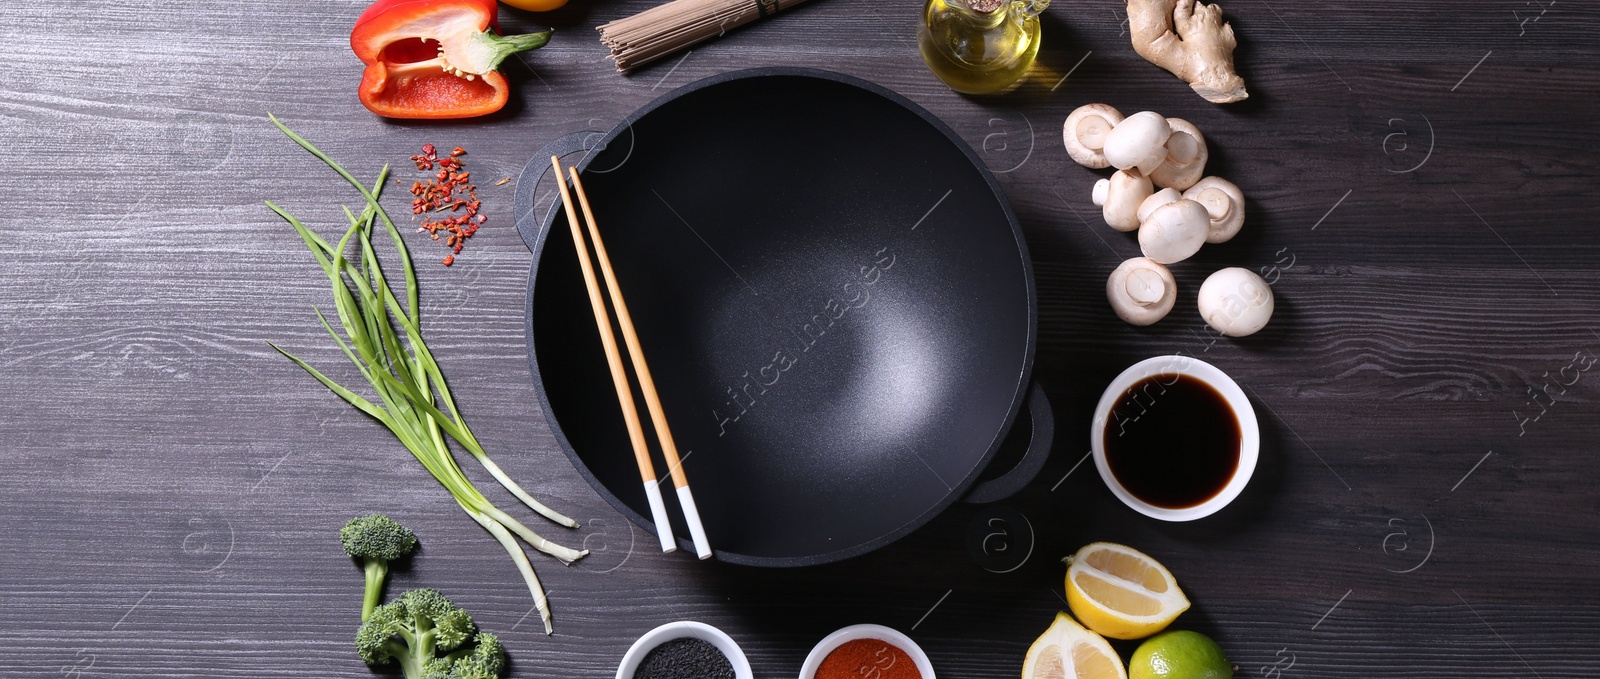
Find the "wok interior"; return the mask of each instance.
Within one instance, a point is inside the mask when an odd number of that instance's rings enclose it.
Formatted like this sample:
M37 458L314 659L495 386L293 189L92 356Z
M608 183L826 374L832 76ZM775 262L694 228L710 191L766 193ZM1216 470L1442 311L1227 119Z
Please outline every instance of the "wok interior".
M646 114L588 161L584 180L706 525L721 558L749 562L849 554L894 536L954 500L977 475L1021 398L1031 339L1029 284L1018 242L1004 208L967 156L937 128L893 101L844 83L814 77L766 77L730 80L684 94ZM581 463L601 486L641 516L649 514L565 220L558 210L535 271L533 302L535 356L549 409ZM646 421L659 476L668 475ZM687 534L674 510L675 531Z

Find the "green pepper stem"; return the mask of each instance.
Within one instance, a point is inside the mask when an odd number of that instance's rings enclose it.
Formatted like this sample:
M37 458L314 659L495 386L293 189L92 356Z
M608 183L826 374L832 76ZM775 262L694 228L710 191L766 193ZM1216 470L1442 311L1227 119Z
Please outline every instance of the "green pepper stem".
M511 55L539 48L548 43L553 31L547 30L542 32L508 36L501 36L489 31L473 33L462 40L442 41L441 52L444 70L464 77L470 75L481 75L495 70Z
M505 59L514 54L540 48L547 44L553 33L552 29L540 32L508 36L500 36L490 32L481 33L478 39L493 47L495 56L489 62L489 70L496 70Z

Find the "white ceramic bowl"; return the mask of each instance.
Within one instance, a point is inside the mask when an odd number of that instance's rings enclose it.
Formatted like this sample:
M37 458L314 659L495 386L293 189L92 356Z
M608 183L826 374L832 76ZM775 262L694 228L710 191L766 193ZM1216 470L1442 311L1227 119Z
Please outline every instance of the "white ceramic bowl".
M753 679L753 674L747 657L733 639L719 629L703 623L691 621L680 621L666 624L653 629L639 638L625 653L616 673L616 679L632 679L641 663L651 650L667 641L680 638L696 638L710 643L727 657L734 670L736 679Z
M814 679L823 660L834 650L848 642L861 639L879 639L899 647L909 656L924 679L935 679L934 671L925 653L915 642L905 635L891 628L870 624L859 624L842 628L825 637L815 645L804 661L798 679Z
M1091 428L1091 449L1097 469L1103 481L1124 504L1148 517L1175 522L1196 520L1217 512L1236 498L1251 479L1259 458L1260 435L1257 417L1245 393L1230 377L1211 364L1188 356L1172 355L1152 357L1132 365L1115 378L1103 393L1095 412ZM1241 434L1238 464L1234 475L1219 493L1199 505L1177 509L1156 506L1139 499L1131 493L1115 478L1108 464L1104 447L1104 434L1111 412L1117 401L1130 387L1148 377L1164 374L1181 374L1201 380L1219 392L1237 417Z

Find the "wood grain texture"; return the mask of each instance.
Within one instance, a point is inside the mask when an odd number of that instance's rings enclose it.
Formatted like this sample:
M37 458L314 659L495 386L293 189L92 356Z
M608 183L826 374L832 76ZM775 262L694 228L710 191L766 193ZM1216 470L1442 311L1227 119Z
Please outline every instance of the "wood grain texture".
M1562 369L1600 353L1600 231L1594 229L1599 10L1579 3L1530 4L1513 2L1317 4L1230 0L1250 101L1231 108L1209 106L1126 45L1119 2L1059 3L1045 14L1046 42L1029 82L1007 97L974 100L947 91L922 66L913 46L919 2L816 1L625 77L606 63L593 27L651 6L652 0L583 0L543 17L506 10L507 31L555 25L552 44L506 67L516 91L506 113L460 125L389 123L372 118L354 99L359 66L346 44L360 1L37 3L6 0L0 8L0 151L14 188L0 193L4 282L0 292L0 551L0 675L8 677L364 677L373 675L352 653L361 579L335 543L336 528L354 514L384 510L418 531L425 549L390 587L438 586L509 642L516 677L608 677L631 640L659 623L692 617L724 628L743 644L761 677L793 676L810 645L837 626L871 620L910 632L947 678L1015 677L1027 645L1062 605L1059 557L1096 538L1135 544L1171 565L1196 605L1179 624L1215 636L1246 678L1593 676L1600 674L1600 429L1600 373ZM535 558L554 605L556 637L540 636L527 592L503 553L381 428L339 402L265 345L273 340L322 366L339 360L309 312L329 294L307 252L260 201L271 198L326 232L357 197L265 123L269 109L363 175L405 160L422 142L467 146L475 177L513 177L536 148L563 132L605 128L671 88L730 69L767 64L824 67L877 81L930 109L964 137L999 176L1025 226L1040 291L1039 375L1056 404L1058 445L1040 480L1005 505L1023 512L1034 530L1031 559L1004 575L982 569L967 536L993 509L959 505L900 543L846 563L795 571L754 570L660 554L589 489L559 451L535 403L522 334L528 253L510 225L511 185L483 188L489 223L448 271L435 244L416 240L429 339L480 437L512 476L585 527L552 536L594 552L573 568ZM1280 312L1263 334L1241 341L1214 338L1188 302L1147 330L1122 326L1103 303L1103 277L1137 245L1102 225L1087 195L1096 175L1067 160L1057 133L1067 111L1090 100L1192 120L1209 137L1215 172L1243 186L1251 205L1243 235L1175 268L1184 291L1223 265L1272 271ZM1249 388L1263 426L1263 463L1248 492L1220 516L1190 525L1154 524L1119 505L1084 461L1089 417L1102 385L1133 360L1174 351L1208 359ZM486 492L493 481L467 463Z

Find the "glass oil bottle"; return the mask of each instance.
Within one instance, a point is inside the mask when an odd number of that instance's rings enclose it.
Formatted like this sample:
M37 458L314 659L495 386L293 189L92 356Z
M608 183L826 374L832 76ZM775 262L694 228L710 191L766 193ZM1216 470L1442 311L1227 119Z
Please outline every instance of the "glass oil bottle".
M919 51L930 70L955 91L970 94L990 94L1008 92L1017 86L1035 59L1040 43L1040 23L1037 16L1048 7L1050 0L927 0L918 36Z

